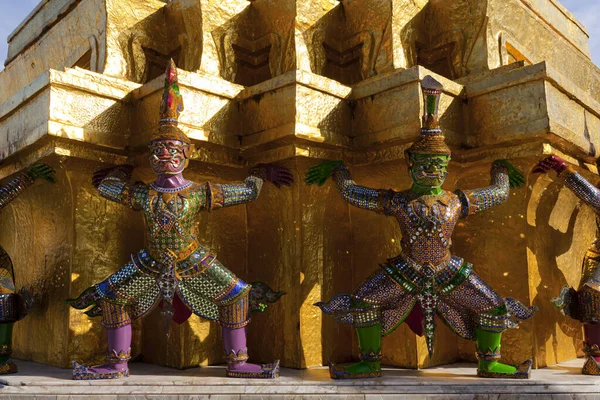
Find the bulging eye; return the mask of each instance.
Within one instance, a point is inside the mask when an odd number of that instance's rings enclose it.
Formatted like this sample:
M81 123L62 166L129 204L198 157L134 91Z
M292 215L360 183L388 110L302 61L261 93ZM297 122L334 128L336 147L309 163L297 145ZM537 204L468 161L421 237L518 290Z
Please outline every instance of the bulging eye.
M169 153L174 155L175 154L177 153L177 150L175 149L169 149Z

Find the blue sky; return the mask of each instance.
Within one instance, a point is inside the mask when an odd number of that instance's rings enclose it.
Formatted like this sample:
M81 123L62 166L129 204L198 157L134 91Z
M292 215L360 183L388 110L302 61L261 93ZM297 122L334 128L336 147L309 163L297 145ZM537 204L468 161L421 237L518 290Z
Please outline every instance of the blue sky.
M589 45L592 58L596 64L600 66L600 0L560 0L561 3L575 15L578 20L584 24L590 33L590 40ZM39 0L0 0L1 11L0 16L0 70L2 69L7 53L7 48L6 39L8 36L39 2Z

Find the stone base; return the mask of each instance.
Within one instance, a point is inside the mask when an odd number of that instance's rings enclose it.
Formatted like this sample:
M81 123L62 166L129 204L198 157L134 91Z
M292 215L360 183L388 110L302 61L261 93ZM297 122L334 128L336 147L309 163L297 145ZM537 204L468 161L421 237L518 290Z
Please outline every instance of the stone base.
M0 377L0 397L58 399L119 399L123 398L134 399L209 399L213 400L264 399L330 399L366 400L399 399L439 400L468 399L486 400L539 399L600 399L600 377L580 375L583 359L576 359L550 367L533 371L531 380L498 380L477 378L474 364L462 363L422 370L385 369L383 377L369 380L343 381L332 381L325 367L304 370L282 369L280 378L272 381L235 379L225 377L224 367L206 367L183 370L171 369L143 363L130 363L131 377L113 381L72 381L70 370L24 361L16 361L20 372L14 375Z

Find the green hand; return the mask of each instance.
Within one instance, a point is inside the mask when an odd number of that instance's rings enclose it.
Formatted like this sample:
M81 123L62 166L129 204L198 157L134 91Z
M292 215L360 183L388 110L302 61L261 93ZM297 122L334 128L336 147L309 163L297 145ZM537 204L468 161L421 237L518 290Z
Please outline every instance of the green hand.
M305 181L308 185L317 184L320 186L322 186L332 174L334 168L340 166L344 165L342 160L338 160L334 161L326 161L309 168L305 176Z
M52 167L47 164L43 163L38 163L28 168L27 172L31 178L36 179L40 178L46 181L51 183L55 183L54 174L55 176L55 171Z
M497 160L493 162L493 165L503 165L507 167L509 171L508 176L509 174L509 182L511 188L516 188L520 187L525 183L525 179L523 174L517 169L507 160Z

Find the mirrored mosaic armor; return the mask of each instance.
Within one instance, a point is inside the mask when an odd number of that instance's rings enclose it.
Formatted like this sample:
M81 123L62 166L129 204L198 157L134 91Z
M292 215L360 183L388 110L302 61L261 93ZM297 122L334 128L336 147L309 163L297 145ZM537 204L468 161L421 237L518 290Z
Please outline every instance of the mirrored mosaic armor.
M197 237L197 221L198 213L249 202L257 198L263 183L262 171L258 169L251 171L244 183L228 185L206 183L202 184L191 183L175 191L161 189L152 184L130 183L122 170L117 170L106 177L99 186L98 191L105 198L125 205L144 214L148 247L131 256L131 261L104 281L91 287L78 299L71 303L75 308L82 309L92 307L86 314L93 316L103 316L102 325L108 328L117 328L147 314L163 300L172 303L176 294L194 314L209 320L217 320L224 326L235 328L244 327L249 322L249 310L263 310L264 301L252 295L251 287L222 265L209 249L199 244Z
M440 316L459 336L474 341L476 328L498 331L517 326L515 321L528 318L532 315L532 310L511 298L503 299L478 277L471 264L450 252L452 232L458 220L500 204L507 200L509 191L508 168L498 163L492 167L492 185L482 189L448 192L436 196L420 195L410 190L400 192L369 189L355 184L346 168L342 166L334 169L333 178L344 199L350 204L396 218L402 233L401 254L390 259L377 271L357 288L352 295L346 294L338 295L327 303L318 303L325 313L332 314L340 321L363 327L381 323L384 335L389 334L407 318L418 302L423 310L425 321L423 326L429 352L433 352L436 322L435 315ZM361 304L357 309L351 304Z
M217 259L215 253L198 242L198 213L241 204L256 200L266 179L278 187L290 185L293 178L287 169L267 164L253 167L243 183L231 184L196 183L186 180L181 174L188 164L193 147L189 139L178 127L178 117L183 108L183 101L177 78L177 70L172 59L165 75L165 84L160 112L161 117L158 130L152 135L149 145L151 167L157 176L153 183L131 182L132 166L120 166L98 170L91 179L101 196L107 199L127 206L134 210L143 212L147 247L131 255L129 262L105 280L86 289L78 298L67 300L76 309L87 309L86 314L93 317L100 316L107 333L108 350L107 357L108 364L91 367L73 363L73 379L82 380L119 378L129 375L128 363L131 344L131 322L147 314L157 306L161 306L165 333L168 334L172 321L183 323L193 313L202 318L217 321L222 327L225 358L228 364L226 375L235 377L268 379L278 377L279 362L260 365L247 363L246 328L252 311L264 311L269 303L276 302L284 292L276 292L263 283L248 284L236 276Z
M350 294L339 294L329 301L315 304L326 314L332 315L338 321L356 326L359 339L360 363L349 366L330 365L330 376L337 379L375 377L381 375L381 335L389 334L405 321L415 333L425 336L429 354L433 354L437 321L440 317L461 338L477 341L478 376L501 378L528 378L532 363L531 359L516 367L499 363L501 332L532 316L536 308L526 306L511 298L503 298L493 290L474 272L471 264L450 252L452 234L458 220L502 204L508 199L511 184L522 185L523 177L506 160L498 160L491 165L491 186L473 190L458 190L453 193L441 189L450 157L450 152L437 121L437 109L443 86L430 77L426 77L422 83L425 108L421 133L406 154L413 186L405 191L377 190L357 185L352 179L349 171L341 162L329 161L311 168L307 174L306 182L323 184L330 173L345 201L357 207L393 217L398 221L402 234L400 254L389 259Z

